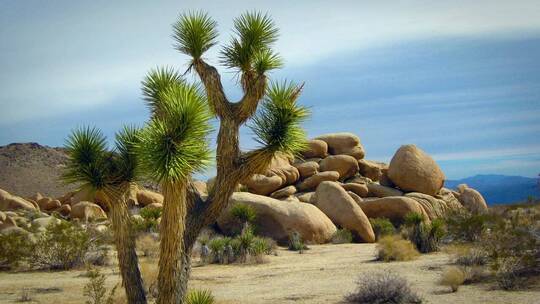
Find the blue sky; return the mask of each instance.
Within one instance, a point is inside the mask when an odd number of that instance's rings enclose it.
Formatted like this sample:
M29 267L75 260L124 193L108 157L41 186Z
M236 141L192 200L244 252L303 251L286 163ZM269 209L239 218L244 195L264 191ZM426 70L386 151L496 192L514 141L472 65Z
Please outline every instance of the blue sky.
M359 135L367 151L367 159L388 161L401 144L414 143L432 155L442 167L449 179L489 173L536 176L540 171L540 5L535 1L375 1L271 1L221 1L198 3L194 1L2 1L0 8L0 145L16 142L36 142L53 146L60 146L71 129L83 125L96 125L111 137L124 123L144 124L148 114L140 95L140 81L148 70L156 66L170 65L182 70L186 68L187 58L172 49L171 26L181 12L197 9L208 11L219 23L221 42L228 42L233 18L245 11L255 9L271 14L280 29L281 39L275 46L285 59L286 67L270 76L275 79L285 78L306 83L301 103L310 106L313 114L306 127L310 137L329 132L349 131ZM220 68L231 100L240 97L231 72ZM242 146L247 149L254 146L250 131L243 130ZM208 61L216 64L219 47L214 47L206 56Z

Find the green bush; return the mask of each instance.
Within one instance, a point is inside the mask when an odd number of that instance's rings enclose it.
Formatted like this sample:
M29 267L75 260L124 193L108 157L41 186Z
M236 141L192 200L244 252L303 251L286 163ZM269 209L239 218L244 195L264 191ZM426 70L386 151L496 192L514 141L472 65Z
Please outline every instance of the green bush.
M134 219L132 222L132 226L135 232L158 232L158 219L161 217L162 209L156 208L142 208L139 214L142 219Z
M253 224L256 218L256 212L254 208L250 206L245 204L237 203L231 208L230 212L231 216L235 219L236 223L235 227L232 228L233 235L241 234L244 229L249 226L249 229L253 230Z
M33 244L30 233L24 233L15 231L10 233L4 234L0 234L0 268L9 269L16 268L20 266L27 261L29 256L32 251Z
M190 290L188 294L186 300L186 304L213 304L215 301L214 297L211 292L212 291L206 290Z
M374 218L369 220L372 226L373 230L375 234L376 240L378 240L382 237L386 236L387 235L391 235L395 233L395 228L390 220L386 218Z
M38 235L30 257L30 262L34 267L42 269L69 269L83 264L85 255L91 248L93 244L85 230L66 221L61 221L57 223L51 223L44 232Z
M105 282L106 278L97 268L91 268L86 272L89 278L89 282L84 286L83 291L83 295L88 299L84 302L87 304L114 304L114 295L116 291L118 285L115 285L110 291L108 296L106 296L107 290L105 286Z
M349 230L345 229L339 229L333 234L332 239L332 243L337 244L352 243L353 239L353 235L352 234Z
M275 250L277 246L275 240L255 236L250 229L245 229L242 233L234 238L224 237L217 237L208 241L209 254L211 257L209 262L212 263L227 264L236 262L245 263L249 261L253 258L255 262L260 263L264 262L264 255L272 254Z
M289 237L289 240L288 249L292 251L297 251L302 254L304 250L308 250L309 248L304 243L301 236L298 232L294 231Z
M419 252L424 253L434 252L439 250L439 246L442 238L445 235L444 224L443 220L437 219L433 220L430 224L425 223L425 218L420 214L413 212L405 216L405 226L407 230L407 237L417 248Z
M465 208L457 211L449 212L445 218L445 222L447 227L448 236L453 240L456 241L475 242L481 239L483 233L489 228L490 222L494 222L494 217L489 214L475 214L465 210Z

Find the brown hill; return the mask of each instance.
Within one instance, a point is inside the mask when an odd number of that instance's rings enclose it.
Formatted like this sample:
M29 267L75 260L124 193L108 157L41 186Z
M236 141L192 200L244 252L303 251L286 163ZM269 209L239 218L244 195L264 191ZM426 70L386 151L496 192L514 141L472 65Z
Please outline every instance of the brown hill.
M13 194L25 197L39 192L46 196L56 197L60 196L69 191L73 190L74 186L65 186L59 179L68 157L62 148L54 148L40 145L36 143L14 143L6 146L0 146L0 189L3 189Z

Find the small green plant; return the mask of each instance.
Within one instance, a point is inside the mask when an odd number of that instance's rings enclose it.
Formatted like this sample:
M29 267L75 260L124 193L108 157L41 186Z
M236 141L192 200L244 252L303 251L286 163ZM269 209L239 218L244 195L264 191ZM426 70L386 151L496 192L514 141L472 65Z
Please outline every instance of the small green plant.
M415 212L413 212L406 215L405 220L405 225L407 229L407 237L417 248L419 252L426 253L438 251L441 240L445 233L443 220L435 219L429 224L425 223L425 219L424 216Z
M466 278L466 273L459 267L452 266L452 267L447 268L442 274L439 284L441 285L450 287L452 292L454 292L458 291L459 286L460 286L465 282Z
M374 218L369 220L372 226L373 230L375 234L376 240L378 240L382 237L386 236L387 235L391 235L395 233L395 228L390 220L386 218Z
M489 228L489 223L492 218L489 214L475 214L463 209L458 211L449 212L445 218L445 222L447 227L448 236L454 241L475 242L481 239L482 235Z
M375 272L364 275L358 280L356 291L346 296L345 299L346 303L371 304L396 303L402 304L417 303L422 303L422 299L414 292L411 289L408 282L403 278L389 271L384 271L382 272Z
M99 269L95 268L91 268L87 270L87 274L89 278L89 282L84 286L83 291L83 295L88 299L84 302L87 304L114 304L114 295L116 291L118 285L116 285L112 288L107 297L107 289L105 286L105 282L106 278L105 275L100 273Z
M237 203L231 208L230 213L237 223L237 227L233 227L233 234L239 234L250 225L250 229L253 229L253 224L256 218L256 212L254 208L250 206L245 204Z
M211 239L208 244L208 246L211 252L212 256L212 262L214 263L218 263L222 264L226 263L227 259L226 261L227 256L225 251L228 246L230 246L231 240L229 237L218 237Z
M408 261L417 258L419 254L414 245L410 241L402 239L399 235L390 235L382 238L378 241L377 246L377 260L388 262L393 261Z
M212 304L216 301L210 290L204 290L190 290L187 296L186 301L187 304Z
M353 239L352 233L349 230L345 229L338 229L334 234L332 237L332 242L333 244L337 244L352 243Z
M297 251L302 254L304 250L308 250L309 249L304 243L301 236L299 232L294 231L290 236L289 238L289 242L288 249L292 251Z
M141 218L132 220L134 230L140 232L158 232L158 219L161 217L162 209L158 208L142 208L139 214Z

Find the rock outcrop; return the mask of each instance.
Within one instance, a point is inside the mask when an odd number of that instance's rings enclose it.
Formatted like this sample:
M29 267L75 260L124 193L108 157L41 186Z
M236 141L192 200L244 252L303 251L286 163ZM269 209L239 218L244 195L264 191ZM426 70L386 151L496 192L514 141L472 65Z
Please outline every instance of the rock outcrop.
M486 212L488 208L485 200L481 194L477 190L470 188L465 184L460 184L458 187L458 193L459 193L457 198L462 205L471 212L476 213L481 213Z
M336 224L351 231L364 241L370 243L375 241L375 236L369 220L358 204L337 182L322 182L318 187L317 186L315 205L322 211Z
M360 203L360 207L369 218L382 218L382 217L390 219L393 223L402 223L406 214L413 212L421 214L425 216L429 221L429 217L422 206L418 202L411 198L403 196L399 196L397 197L388 197L371 200L365 200Z
M414 145L404 145L399 148L393 157L389 166L388 175L392 182L402 190L408 192L419 192L433 196L436 195L443 186L445 178L444 174L436 162L426 153Z
M328 147L328 152L333 155L348 155L352 156L357 159L361 159L364 158L365 153L360 141L359 137L351 133L335 133L322 135L314 139L321 140L327 143Z
M333 155L325 158L319 163L320 168L319 169L324 172L329 171L334 171L338 172L341 180L344 180L355 175L358 171L358 161L354 157L347 155Z
M268 197L245 192L235 192L230 199L228 207L221 214L217 221L218 225L223 231L227 231L234 226L234 220L230 214L230 208L236 204L244 204L252 207L255 211L257 215L255 222L258 233L264 236L270 237L283 244L287 243L290 235L294 232L298 232L306 242L313 243L323 243L328 242L336 231L336 227L328 217L316 207L310 204L300 202L294 203L284 202Z

